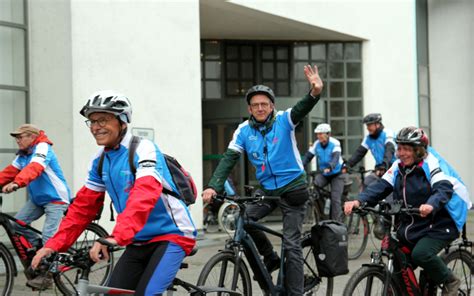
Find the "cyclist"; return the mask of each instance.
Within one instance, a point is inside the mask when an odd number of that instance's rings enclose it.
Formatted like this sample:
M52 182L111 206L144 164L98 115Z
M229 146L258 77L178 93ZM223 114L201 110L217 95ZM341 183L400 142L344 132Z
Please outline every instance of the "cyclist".
M14 137L19 148L17 155L13 162L0 172L0 186L4 193L10 193L22 187L27 187L28 199L25 204L14 217L29 225L45 214L45 219L41 237L33 231L24 228L15 223L11 223L16 231L26 237L34 249L40 249L43 245L56 231L63 215L69 204L71 196L70 191L55 153L52 148L53 143L49 140L44 131L32 124L22 124L14 131L9 134ZM27 285L36 288L40 288L38 283L44 283L43 289L49 287L52 283L52 279L43 274L35 278L28 280Z
M314 131L317 139L307 152L303 160L303 165L306 166L312 159L317 154L317 161L318 169L322 171L322 174L316 175L314 182L317 186L322 187L326 186L329 182L331 185L331 205L330 218L334 220L341 221L343 220L341 201L345 183L345 174L342 173L342 167L343 161L341 155L341 149L340 142L331 136L331 126L325 122L317 126Z
M266 195L277 195L282 197L280 201L265 201L261 203L250 205L247 212L250 219L257 220L269 214L275 207L280 206L283 214L283 230L287 272L286 281L287 295L302 295L304 282L303 275L303 258L301 244L301 231L306 208L305 204L308 199L306 177L297 148L295 137L295 127L311 110L318 102L323 85L316 66L312 67L308 65L304 67L304 72L307 79L312 86L310 92L292 108L285 111L276 111L274 106L275 96L273 92L269 87L262 85L255 85L248 90L246 97L250 119L239 125L224 155L202 195L204 202L210 202L217 192L222 192L224 182L241 155L245 151L256 172L256 176ZM259 251L264 257L264 262L269 272L276 270L279 266L280 259L274 251L271 243L263 232L252 229L248 229L254 240Z
M467 217L467 210L471 207L467 189L450 167L428 144L428 139L421 128L406 127L399 132L396 139L398 159L380 180L370 185L359 196L358 200L346 202L344 208L346 214L350 214L354 207L359 207L362 202L374 203L384 198L392 191L394 200L401 200L406 207L420 208L420 216L412 216L400 217L397 235L403 245L412 249L412 260L415 265L423 268L433 282L437 284L444 284L442 295L456 295L460 282L437 254L452 241L458 237Z
M34 257L31 267L36 268L41 258L56 251L66 251L95 216L104 203L105 190L108 193L118 214L116 224L108 241L126 248L115 268L108 284L113 287L136 290L136 295L162 295L174 278L184 257L193 249L197 232L187 208L183 201L162 192L163 187L177 192L163 155L155 143L142 138L136 149L134 161L137 167L135 177L131 171L128 157L132 136L128 126L131 122L132 109L129 99L123 95L113 91L99 91L90 97L79 113L88 119L86 123L98 145L103 146L93 158L90 166L86 183L79 191L65 218L61 223L58 231ZM107 248L96 241L90 251L91 260L98 262L101 258L108 259ZM99 158L104 153L102 174L98 173Z
M351 168L361 161L368 151L370 150L375 160L375 172L366 177L363 184L366 186L379 179L392 164L395 160L395 144L393 140L395 135L393 131L389 129L386 129L382 123L382 117L380 113L370 113L363 118L363 122L366 126L368 134L364 139L361 144L353 154L351 158L346 162L346 166Z

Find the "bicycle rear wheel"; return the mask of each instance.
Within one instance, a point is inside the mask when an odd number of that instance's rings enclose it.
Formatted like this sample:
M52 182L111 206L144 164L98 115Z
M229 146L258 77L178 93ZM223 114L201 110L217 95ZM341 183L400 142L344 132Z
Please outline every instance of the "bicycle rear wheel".
M229 252L220 252L212 257L205 265L200 273L197 284L199 286L223 287L229 289L231 289L233 279L235 263L236 259L234 254ZM238 272L237 286L234 290L246 296L252 296L252 287L249 272L244 262L241 262Z
M366 216L362 216L356 213L351 213L350 215L346 216L344 221L347 228L348 234L348 259L351 260L356 259L361 256L364 251L366 247L369 233L369 229L368 220Z
M306 236L302 241L303 254L304 260L304 291L306 296L315 295L324 295L328 296L332 295L333 291L333 278L319 277L317 270L317 264L315 258L316 254L310 236Z
M442 257L444 261L448 267L453 273L457 277L461 280L461 285L458 294L461 295L471 295L472 291L472 286L473 278L472 271L474 267L473 264L473 259L471 253L464 249L456 249L451 251L447 254L443 254Z
M12 256L8 250L4 245L0 243L0 294L6 296L10 295L13 289L15 268Z
M346 296L358 296L356 295L372 296L370 295L376 296L383 295L384 286L385 272L382 268L374 266L363 266L353 274L347 283L344 290L343 295ZM389 288L388 286L387 295L392 296L399 296L403 295L393 279L390 279Z
M55 283L60 291L65 295L76 295L75 285L77 284L81 274L81 270L76 268L64 268L59 274L54 277ZM107 231L99 225L95 223L90 223L68 252L73 252L76 250L86 247L91 247L98 238L103 237L107 237L108 235ZM95 264L91 269L89 276L90 284L102 285L108 281L112 272L114 261L113 254L110 252L108 261L101 261Z

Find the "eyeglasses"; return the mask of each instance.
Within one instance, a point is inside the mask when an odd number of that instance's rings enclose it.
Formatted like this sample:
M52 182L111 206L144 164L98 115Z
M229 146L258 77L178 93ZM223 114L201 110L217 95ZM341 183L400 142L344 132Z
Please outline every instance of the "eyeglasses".
M269 108L270 104L271 103L265 102L261 103L251 103L250 106L252 109L258 109L259 107L259 106L263 109Z
M23 138L31 136L28 134L21 134L16 136L15 135L15 140L17 141L21 141Z
M104 127L107 123L109 121L113 119L109 118L102 117L97 120L86 120L85 122L87 126L87 127L91 128L93 126L97 124L98 125L101 127Z

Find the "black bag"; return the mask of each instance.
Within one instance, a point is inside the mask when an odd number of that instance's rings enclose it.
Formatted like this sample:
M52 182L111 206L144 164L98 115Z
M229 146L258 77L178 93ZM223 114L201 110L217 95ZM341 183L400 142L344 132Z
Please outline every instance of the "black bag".
M312 243L313 243L318 272L320 276L327 277L333 277L339 275L347 274L349 272L348 265L348 239L346 226L340 222L332 220L324 220L312 227L311 232Z

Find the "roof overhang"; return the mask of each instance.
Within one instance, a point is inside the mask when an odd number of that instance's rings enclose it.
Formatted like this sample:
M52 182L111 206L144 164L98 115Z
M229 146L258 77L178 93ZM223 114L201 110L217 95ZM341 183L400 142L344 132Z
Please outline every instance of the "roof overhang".
M236 39L259 40L303 40L332 41L336 40L341 41L359 41L364 39L358 37L335 31L272 14L257 10L231 2L220 0L200 0L200 25L201 39Z

